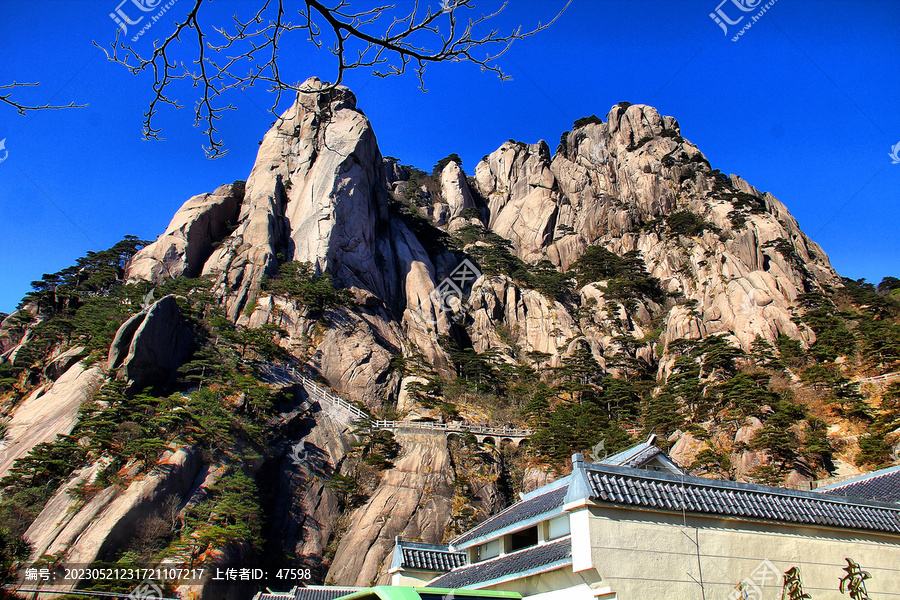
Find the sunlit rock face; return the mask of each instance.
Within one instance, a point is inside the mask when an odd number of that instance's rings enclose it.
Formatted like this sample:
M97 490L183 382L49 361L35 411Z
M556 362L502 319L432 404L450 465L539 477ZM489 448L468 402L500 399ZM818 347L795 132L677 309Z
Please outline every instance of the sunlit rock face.
M275 340L344 396L376 411L388 406L400 410L399 418L441 419L439 410L420 406L405 385L428 380L418 376L400 376L392 366L394 356L419 356L439 374L456 375L438 336L464 337L476 352L498 350L498 361L513 364L536 352L543 367L559 366L562 359L586 347L602 368L615 375L617 367L607 362L629 339L632 357L653 369L662 382L672 365L671 342L720 334L747 351L758 337L772 342L782 334L808 345L815 334L792 319L798 295L840 282L823 251L804 234L782 203L734 175L727 177L712 170L702 152L682 136L678 121L644 105L613 106L605 120L590 118L565 134L555 153L547 143L506 142L476 165L470 177L452 160L421 193L418 220L403 219L397 207L411 183L409 170L381 156L373 130L349 89L339 86L320 93L302 93L263 138L255 165L245 180L187 200L161 238L135 255L127 270L129 280L159 283L175 277L207 276L231 321L250 329L272 323L285 331ZM452 511L452 484L458 468L444 436L398 435L402 449L361 506L343 512L344 531L326 575L340 585L386 583L394 535L435 543L443 541ZM530 266L545 261L564 271L595 245L621 256L635 252L668 296L638 299L627 307L611 298L606 281L581 282L571 303L562 303L504 273L478 276L465 289L466 317L453 324L435 291L474 244L436 250L435 239L480 224L510 242L511 251ZM298 556L320 556L340 533L338 498L315 477L341 471L355 439L350 431L320 415L306 423L300 437L321 451L321 465L296 469L283 462L277 483L282 546ZM336 286L351 290L350 304L329 309L324 321L297 300L265 292L262 281L290 261L309 262L315 273L331 273ZM130 344L144 317L122 326L106 365L115 371L128 362ZM731 456L742 476L764 463L763 453L747 450ZM693 462L701 444L686 433L678 439L673 453L684 462ZM479 504L487 514L504 504L494 481L480 489ZM560 474L530 467L524 473L526 491L542 485ZM745 443L762 424L748 422L728 444ZM0 339L7 354L18 343L10 333ZM322 91L324 83L310 78L303 87ZM193 472L193 463L184 456L181 473Z
M605 123L596 118L564 135L558 152L551 158L545 142L531 145L507 142L479 163L475 170L478 190L488 203L490 228L513 242L514 251L526 262L535 263L545 258L566 269L591 245L600 245L619 255L637 250L652 275L660 279L665 290L697 302L694 310L673 309L665 316L664 341L724 333L748 351L757 334L771 343L780 333L807 343L814 341L814 333L793 323L791 308L800 293L840 282L823 251L802 232L783 204L769 194L760 192L736 175L726 178L711 171L703 154L682 136L676 119L660 116L652 106L613 106ZM711 224L700 233L683 235L654 225L683 210L694 214Z

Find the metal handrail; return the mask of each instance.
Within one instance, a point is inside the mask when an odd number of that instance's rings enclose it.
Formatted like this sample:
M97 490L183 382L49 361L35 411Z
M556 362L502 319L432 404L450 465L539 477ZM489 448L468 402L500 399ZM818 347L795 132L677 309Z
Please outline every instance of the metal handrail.
M423 421L397 421L380 420L372 422L374 427L381 429L415 429L436 430L445 431L449 433L469 433L489 435L495 435L505 437L527 437L531 435L533 431L526 429L486 427L482 426L455 425L444 423L439 423Z
M488 427L480 426L455 425L445 423L385 420L375 420L367 413L348 401L332 393L309 377L297 371L293 364L287 368L281 366L267 365L271 369L277 369L290 374L292 380L301 383L309 396L316 400L339 406L351 414L350 424L357 421L371 421L373 426L377 429L395 430L400 429L414 429L444 431L448 433L468 433L499 436L504 437L530 437L533 432L529 429Z
M896 372L894 373L890 373L877 376L869 377L865 378L861 378L851 383L865 383L876 382L881 381L900 376L900 372Z

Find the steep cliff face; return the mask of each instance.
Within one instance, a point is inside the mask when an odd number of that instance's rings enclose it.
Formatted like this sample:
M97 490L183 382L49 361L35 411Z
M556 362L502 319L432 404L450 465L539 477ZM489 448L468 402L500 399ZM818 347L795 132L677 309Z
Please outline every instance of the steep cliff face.
M176 520L199 519L197 509L210 496L232 493L247 482L227 479L236 472L251 474L264 492L266 551L316 570L317 577L346 585L385 583L394 537L433 543L445 541L473 520L502 509L514 491L532 489L558 476L550 464L527 464L510 450L432 435L396 432L397 454L386 461L371 446L386 441L304 406L301 390L258 381L248 362L292 361L379 417L523 425L526 412L551 413L550 397L565 407L592 385L604 392L629 376L640 381L617 402L628 430L639 428L643 405L662 395L687 342L722 338L749 353L757 341L794 340L802 350L817 341L813 329L798 318L798 298L842 284L822 250L805 236L782 203L740 179L714 171L700 151L682 136L678 122L645 105L614 105L606 119L581 119L553 153L547 143L506 142L475 166L473 179L453 160L430 178L380 155L373 128L348 89L340 86L324 92L302 93L266 135L247 183L237 182L187 200L160 238L133 255L121 279L132 286L119 304L128 306L101 349L59 342L15 384L29 392L11 410L0 476L38 444L73 431L81 404L103 384L123 378L134 395L145 385L181 381L184 396L153 400L166 408L164 425L185 417L186 444L169 441L157 464L146 457L111 462L108 452L132 447L136 422L117 422L114 438L61 483L26 534L38 553L54 552L85 562L108 558L128 547L144 519L157 515L172 496ZM727 415L727 427L711 421L671 436L673 457L691 466L713 448L735 465L730 476L742 478L771 462L762 450L750 447L766 418ZM15 364L49 314L29 303L0 326L1 363ZM141 311L133 302L149 290L201 275L211 288L169 295ZM454 291L463 303L451 308L439 293L464 257L476 262L483 273ZM653 289L624 295L608 266L618 260ZM553 378L578 359L582 370L552 391ZM250 542L240 538L218 557L242 557ZM600 250L601 269L581 269L579 260ZM481 378L502 375L514 382L502 390ZM76 363L86 353L107 358L89 367ZM716 385L712 372L697 372L698 385ZM87 502L77 502L70 491L92 489ZM309 263L307 275L284 269L294 263ZM225 430L212 441L204 436L203 426ZM269 402L270 387L290 398ZM206 418L220 408L239 416ZM324 84L313 78L304 87L321 90Z
M447 324L432 296L436 269L420 241L401 220L389 218L384 165L370 122L356 107L356 98L349 89L339 86L325 93L302 93L264 138L253 170L247 178L236 226L202 265L202 274L214 278L216 291L222 298L233 321L259 296L262 277L275 274L280 263L291 261L311 263L315 273L329 272L338 286L360 290L376 300L360 310L381 322L402 319L406 337L439 366L448 363L431 330L446 331ZM128 279L157 280L161 271L147 268L171 253L170 231L195 230L194 220L207 219L209 228L221 231L230 216L226 211L197 211L193 221L182 223L183 218L196 211L197 197L182 207L164 237L139 252L128 266ZM325 374L338 389L350 391L355 388L338 372L330 370ZM237 190L224 186L203 203L214 206L216 199L236 196ZM303 87L320 90L324 85L313 77ZM186 246L197 256L203 255L192 247L206 243L206 238ZM378 346L377 337L371 336L364 344Z
M383 262L393 257L387 242L387 201L380 155L371 126L365 116L356 109L356 98L347 88L339 87L329 92L300 94L294 106L286 112L264 138L254 168L247 180L244 200L235 231L206 263L203 273L216 275L218 285L228 300L230 314L234 317L243 309L250 295L258 292L261 275L274 273L279 261L292 260L312 263L318 272L329 270L341 286L365 288L382 298L392 301L398 296L394 266ZM319 80L308 80L304 87L315 89L323 87Z
M270 517L271 539L283 550L296 557L298 566L313 569L316 581L325 581L328 568L321 558L327 554L329 546L339 533L341 507L337 494L327 486L334 474L340 471L356 440L347 427L320 412L291 424L289 418L283 459L277 465L277 472L270 474L263 471L264 478L272 478L272 491L275 501Z
M329 92L302 94L265 137L241 198L234 230L224 237L209 233L183 246L184 231L223 229L228 212L218 207L238 193L223 187L211 196L190 199L162 238L136 255L128 269L129 278L156 281L166 273L197 273L197 258L214 238L218 246L204 262L201 272L212 279L231 319L251 328L274 323L285 333L277 340L328 380L335 389L377 411L394 401L399 390L405 412L437 415L416 405L391 369L392 356L422 353L437 372L452 374L448 357L437 336L451 332L450 316L433 290L460 259L423 238L482 224L509 242L514 253L531 266L547 259L560 270L568 269L589 247L600 246L620 256L634 251L677 303L643 298L628 308L607 296L605 281L588 282L577 290L578 311L505 275L481 276L470 286L466 318L456 324L477 352L499 351L505 362L516 364L525 353L544 353L546 367L558 366L585 343L602 369L623 344L621 335L637 341L634 357L667 372L673 361L667 350L669 342L724 334L747 351L758 336L772 343L781 334L808 344L816 339L810 329L791 321L797 295L839 281L822 251L804 235L781 203L735 176L726 177L712 170L703 154L682 136L677 121L643 105L613 106L605 122L593 117L564 135L555 156L546 143L506 142L477 165L471 181L453 160L437 176L437 189L414 189L408 172L394 160L382 161L372 129L349 89L339 87ZM399 437L404 454L384 475L364 506L353 512L328 573L329 580L363 585L385 579L385 565L394 535L439 543L450 511L449 453L437 440ZM310 262L315 273L330 272L336 285L354 291L353 305L335 309L326 328L299 301L263 291L261 282L287 261ZM280 518L292 523L284 543L305 556L323 553L334 524L308 531L295 520L329 523L337 502L321 490L296 488L296 473L285 484L301 496ZM391 196L423 198L420 210L436 229L413 231L391 206ZM333 469L342 462L339 449L322 456ZM309 80L306 87L321 87L319 80ZM681 214L688 227L672 219Z
M506 500L498 490L499 462L496 456L483 456L473 461L480 479L467 469L466 459L473 460L471 456L463 457L442 434L400 433L395 437L403 450L390 468L381 474L376 487L363 506L349 514L346 529L328 572L327 580L361 586L390 584L389 572L395 537L435 544L445 542L454 530L451 525L458 517L462 506L460 494L468 494L474 499L470 503L479 518L497 512ZM465 481L466 491L459 490L460 480Z
M476 182L490 212L488 227L511 241L518 256L531 264L545 258L566 269L590 246L600 245L620 255L637 250L652 275L660 279L665 290L697 302L695 310L674 309L666 317L663 341L722 333L730 335L747 351L758 334L771 343L780 334L809 343L815 339L811 331L793 324L791 309L799 294L840 282L822 250L801 231L782 203L769 194L760 192L736 176L725 177L711 170L704 155L682 136L677 121L643 105L613 106L605 123L596 118L563 136L559 152L551 159L547 144L506 143L476 166ZM685 211L705 221L704 227L682 228L667 218Z

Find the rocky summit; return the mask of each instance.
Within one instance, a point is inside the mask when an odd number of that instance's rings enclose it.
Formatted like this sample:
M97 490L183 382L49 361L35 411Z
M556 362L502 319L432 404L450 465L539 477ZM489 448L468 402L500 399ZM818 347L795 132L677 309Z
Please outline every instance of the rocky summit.
M878 286L842 279L778 199L736 176L720 173L684 135L676 119L645 105L617 104L605 116L580 118L553 149L546 143L503 142L468 172L454 154L427 172L381 155L374 130L349 89L312 79L264 138L249 176L187 200L157 241L126 240L40 282L0 327L0 435L0 514L11 524L5 534L28 542L32 559L45 555L81 565L124 560L143 564L274 565L311 568L311 583L362 585L387 582L394 537L439 544L566 471L568 455L590 451L601 440L611 452L655 435L682 468L705 476L809 488L813 480L857 473L896 460L900 423L900 388L888 377L866 384L868 376L894 373L900 359L900 284ZM179 593L218 598L208 579L173 584ZM484 433L486 427L525 430L523 434ZM233 597L247 597L257 588L234 586ZM421 424L447 424L454 434Z

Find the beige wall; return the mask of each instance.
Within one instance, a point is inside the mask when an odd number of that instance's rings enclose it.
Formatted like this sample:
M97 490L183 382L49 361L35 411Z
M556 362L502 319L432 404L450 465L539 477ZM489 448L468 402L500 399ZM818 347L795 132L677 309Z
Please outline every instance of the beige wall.
M676 599L701 598L700 585L691 579L703 580L706 600L725 600L740 581L753 575L762 560L767 559L782 573L792 566L800 567L804 589L816 600L848 598L838 592L838 580L844 576L845 557L851 557L873 576L865 583L872 598L900 598L900 536L884 536L833 529L798 527L687 516L686 523L682 515L601 507L576 509L572 514L574 568L578 570L593 567L616 594L617 600ZM773 576L764 588L764 599L780 600L782 583ZM592 547L590 566L579 555L587 542ZM590 533L585 536L584 520Z
M584 579L579 574L574 574L570 565L556 570L511 581L488 587L476 586L481 589L518 592L525 598L544 593L565 590L565 600L594 600L595 597L586 584Z
M395 571L391 571L391 586L420 586L441 574L431 571L420 571L404 569Z

